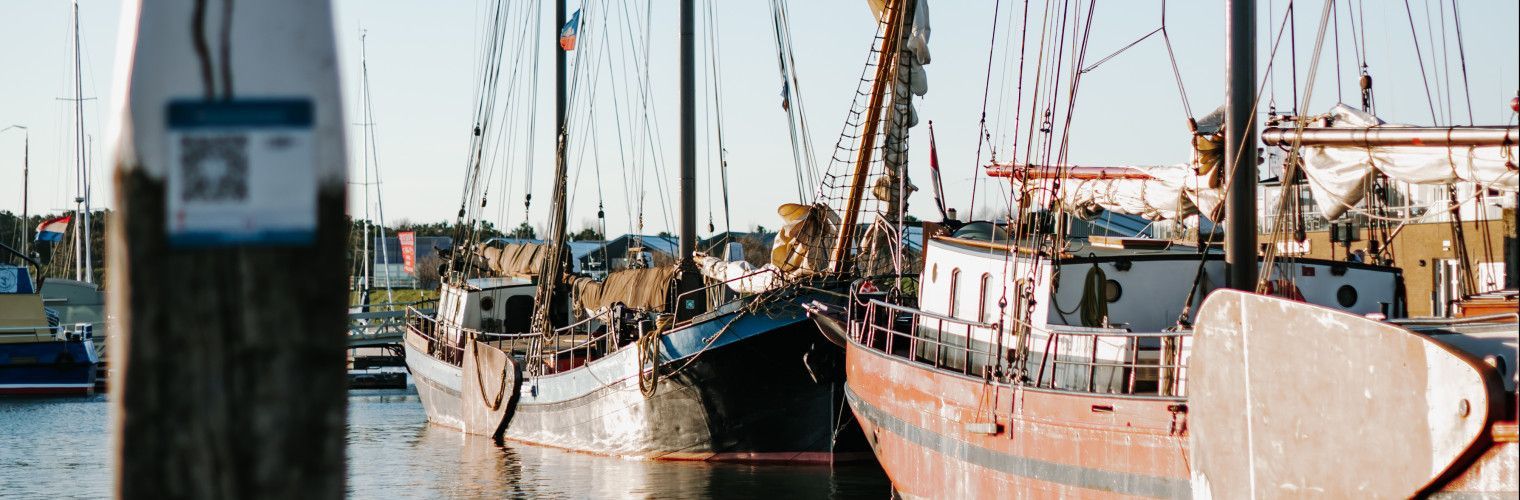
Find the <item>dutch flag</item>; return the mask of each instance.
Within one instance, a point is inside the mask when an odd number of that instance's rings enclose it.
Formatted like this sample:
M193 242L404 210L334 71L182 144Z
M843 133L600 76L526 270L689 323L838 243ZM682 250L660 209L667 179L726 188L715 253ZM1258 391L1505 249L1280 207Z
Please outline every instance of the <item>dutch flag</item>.
M578 35L580 20L580 10L576 10L567 22L562 27L560 32L559 43L563 50L568 51L574 51Z
M56 242L61 241L70 223L72 216L65 216L46 220L37 227L36 241Z

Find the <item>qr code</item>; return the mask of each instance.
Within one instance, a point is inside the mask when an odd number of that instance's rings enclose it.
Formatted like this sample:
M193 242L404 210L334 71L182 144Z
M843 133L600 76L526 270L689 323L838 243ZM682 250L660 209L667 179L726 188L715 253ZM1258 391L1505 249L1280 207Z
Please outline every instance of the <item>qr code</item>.
M182 201L220 202L242 201L247 199L249 178L248 137L241 135L221 136L189 136L180 138L181 189L179 194Z

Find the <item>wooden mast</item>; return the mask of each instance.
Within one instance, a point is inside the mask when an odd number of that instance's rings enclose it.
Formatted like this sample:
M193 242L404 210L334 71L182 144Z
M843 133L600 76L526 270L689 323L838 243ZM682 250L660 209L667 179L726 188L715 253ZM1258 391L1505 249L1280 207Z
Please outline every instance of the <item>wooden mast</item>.
M883 14L888 20L878 60L878 65L871 92L856 162L851 178L851 184L841 226L830 256L831 265L830 272L838 274L849 268L852 246L867 174L871 163L887 87L896 77L898 49L902 37L901 28L907 18L905 14L912 4L910 0L886 0Z

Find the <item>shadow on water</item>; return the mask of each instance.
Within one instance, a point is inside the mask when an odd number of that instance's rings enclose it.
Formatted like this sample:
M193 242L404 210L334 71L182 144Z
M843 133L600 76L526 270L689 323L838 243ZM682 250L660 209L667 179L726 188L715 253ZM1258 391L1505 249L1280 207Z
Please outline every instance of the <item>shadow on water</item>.
M422 409L415 399L398 400L393 396L350 398L350 496L365 498L406 496L428 497L635 498L889 498L889 482L875 464L830 466L804 465L754 465L626 460L513 443L499 444L450 429L425 424Z

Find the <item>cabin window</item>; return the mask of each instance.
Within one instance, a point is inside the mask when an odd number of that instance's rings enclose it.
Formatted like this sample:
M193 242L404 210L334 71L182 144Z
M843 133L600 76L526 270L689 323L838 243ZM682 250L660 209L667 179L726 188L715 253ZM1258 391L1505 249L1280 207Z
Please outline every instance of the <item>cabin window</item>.
M953 268L950 275L949 296L949 302L947 312L949 316L958 318L958 306L960 301L958 299L958 284L960 272L959 268Z
M988 317L988 293L991 281L991 277L990 273L984 273L981 277L980 285L978 313L977 317L979 321L985 323L989 322Z

